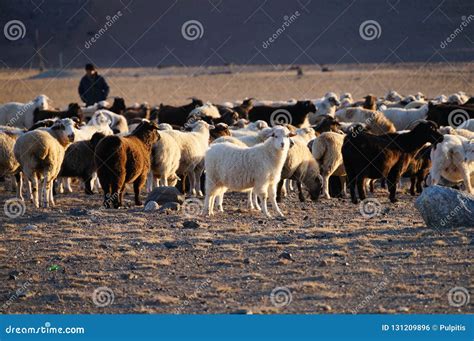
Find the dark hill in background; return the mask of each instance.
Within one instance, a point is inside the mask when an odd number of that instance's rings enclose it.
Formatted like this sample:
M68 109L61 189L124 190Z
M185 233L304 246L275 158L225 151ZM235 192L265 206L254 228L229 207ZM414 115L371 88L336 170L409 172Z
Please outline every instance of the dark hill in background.
M35 32L38 31L38 42L46 67L53 68L60 66L60 58L64 67L77 67L91 61L102 67L127 67L183 65L262 64L313 64L403 62L437 62L472 61L474 54L474 19L443 49L439 45L460 26L463 20L474 13L474 2L470 0L441 1L437 0L415 1L378 0L336 1L297 0L252 1L234 0L170 1L123 0L119 1L31 0L8 1L2 0L0 4L0 20L1 28L11 20L19 20L25 24L26 32L24 39L11 41L0 35L0 64L4 67L24 67L37 66L38 60L35 50ZM198 20L204 29L202 38L192 41L182 38L181 27L187 20ZM366 20L376 20L381 26L380 38L369 41L362 39L358 27ZM297 10L300 14L271 45L265 48L261 45L283 25L285 16L292 16ZM100 38L87 49L84 44L106 24L108 16L113 17L119 10L122 14Z

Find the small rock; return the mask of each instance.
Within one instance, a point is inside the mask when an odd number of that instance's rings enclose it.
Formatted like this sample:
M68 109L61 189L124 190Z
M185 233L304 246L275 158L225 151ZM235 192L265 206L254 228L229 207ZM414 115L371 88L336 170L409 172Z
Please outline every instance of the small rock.
M22 274L18 271L14 270L10 272L9 271L9 275L8 279L11 280L17 280L19 275Z
M321 267L325 267L329 265L327 261L326 260L322 260L318 265Z
M243 261L244 264L251 264L251 262L250 258L245 258Z
M262 220L258 220L258 224L264 224L264 221Z
M149 194L145 202L145 204L150 201L154 201L159 204L162 205L169 202L175 202L181 204L185 201L185 197L176 187L166 186L161 186L152 190Z
M69 210L69 215L76 216L83 216L91 214L88 211L88 210L81 208L73 208Z
M318 308L325 311L331 311L332 309L332 307L326 304L318 304L317 307Z
M309 215L308 217L307 215L303 217L303 220L308 220L309 219Z
M290 253L286 251L283 252L277 257L281 259L286 259L294 262L295 261L291 253Z
M39 228L35 225L27 225L21 228L22 231L27 231L36 230Z
M144 211L148 212L151 211L155 211L159 209L159 206L157 202L153 201L149 201L145 206Z
M186 228L193 229L201 227L199 226L201 225L197 222L192 220L187 220L182 223L183 227Z
M167 241L168 242L164 242L163 245L168 249L174 249L178 248L178 245L176 243Z
M234 314L240 314L251 315L254 313L251 310L247 309L239 309L231 313Z
M163 212L168 210L173 211L179 211L181 207L179 203L173 202L168 202L166 203L165 203L160 207L159 212Z
M398 310L400 312L409 312L410 309L407 307L399 307Z
M139 277L135 274L131 273L127 274L121 274L121 276L120 277L125 280L131 280L136 279Z

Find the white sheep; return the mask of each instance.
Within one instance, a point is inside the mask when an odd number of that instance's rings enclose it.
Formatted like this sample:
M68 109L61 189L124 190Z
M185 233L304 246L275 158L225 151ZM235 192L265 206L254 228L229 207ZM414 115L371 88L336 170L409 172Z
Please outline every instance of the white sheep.
M202 195L200 178L204 169L203 163L205 154L208 147L210 134L209 135L209 130L215 128L204 121L197 121L191 124L186 124L185 127L193 129L189 132L185 132L174 130L167 130L160 132L160 135L168 134L174 138L181 152L180 164L177 173L185 176L189 176L190 187L189 192L192 195Z
M160 134L160 139L152 146L151 153L151 157L150 170L147 181L147 191L151 192L157 185L166 186L170 185L174 186L179 178L178 179L177 172L180 164L181 154L180 146L176 142L174 137L166 133L168 131L172 131L172 129L158 133Z
M394 102L398 102L402 101L403 97L396 91L395 90L391 90L386 94L385 98L387 101Z
M424 104L423 106L417 109L393 108L388 108L382 111L386 118L390 120L395 126L396 130L404 130L408 128L412 122L419 120L426 119L428 111L428 104Z
M469 140L461 136L451 135L444 135L443 141L431 150L431 158L432 166L430 172L431 184L435 185L439 183L442 177L451 182L455 183L463 180L467 192L474 194L472 186L472 175L474 175L474 140Z
M474 132L474 119L468 119L460 125L457 127L459 128L471 131L472 132Z
M369 131L375 134L382 134L396 131L394 124L388 119L385 116L382 112L367 109L359 108L344 108L336 111L335 116L340 122L349 122L364 123Z
M20 190L22 186L22 178L20 174L20 165L16 159L14 155L14 147L15 143L19 136L24 135L24 130L17 128L2 126L0 129L0 177L15 176L17 185L16 188L17 193L17 197L23 200L22 194ZM14 187L12 184L12 190Z
M82 112L85 118L91 118L96 111L100 109L105 109L110 107L110 103L104 100L89 106L81 108L82 110Z
M245 144L245 145L250 147L263 142L272 134L272 128L265 128L255 134L239 136L225 136L218 138L219 142L226 141L232 142L234 138L235 139L236 139Z
M226 142L234 144L241 147L245 148L249 147L249 146L237 138L225 136L226 137L221 137L213 141L211 145L221 143L226 143ZM241 192L247 192L248 196L248 201L247 201L249 209L253 210L255 207L257 210L261 210L258 200L257 196L253 194L252 189L246 189ZM216 195L215 200L217 204L219 211L223 211L223 208L222 208L224 193L219 194L221 195Z
M33 100L27 103L23 103L13 102L7 103L0 106L0 125L4 125L13 126L21 128L30 128L34 123L34 119L33 114L35 109L44 110L48 110L50 107L50 99L45 95L40 95Z
M463 91L459 91L459 92L453 94L448 97L447 102L454 104L461 105L463 104L469 100L469 96L466 95Z
M123 134L129 132L127 121L125 117L121 115L115 113L109 110L102 109L95 112L91 119L88 123L88 125L94 125L99 126L105 122L108 122L109 126L113 131L115 133Z
M312 100L316 108L316 113L310 113L308 117L309 123L312 125L316 124L318 116L324 115L328 115L334 117L335 112L337 108L341 103L339 102L338 97L335 93L329 92L323 98Z
M344 141L345 135L333 132L324 132L313 141L312 148L312 153L315 160L319 163L323 186L323 197L330 199L329 188L329 180L330 176L339 176L341 180L343 188L343 195L346 195L346 183L345 179L346 173L343 162L342 151L342 146Z
M215 197L223 194L228 190L242 191L252 189L261 201L264 214L270 217L267 206L267 200L269 195L273 207L279 215L284 216L276 203L276 188L281 176L281 171L287 156L290 144L290 134L287 128L279 126L273 128L273 133L265 142L251 147L240 147L230 143L220 143L212 145L207 152L205 157L206 175L206 188L205 213L213 216L214 201Z
M469 139L469 140L474 139L474 131L466 130L468 129L456 128L456 129L450 126L447 126L439 128L439 132L443 134L444 135L448 134L453 135L458 135L463 137Z
M207 101L203 106L197 107L191 111L187 118L189 118L193 116L200 117L210 117L213 119L217 119L221 117L218 108L211 103Z
M38 188L39 181L43 181L41 198L43 207L49 207L50 204L54 206L53 194L51 185L58 175L63 161L66 147L74 141L75 133L75 122L68 118L56 121L50 128L42 128L28 132L19 137L14 147L14 154L20 165L23 172L32 184L33 200L36 207L39 207Z

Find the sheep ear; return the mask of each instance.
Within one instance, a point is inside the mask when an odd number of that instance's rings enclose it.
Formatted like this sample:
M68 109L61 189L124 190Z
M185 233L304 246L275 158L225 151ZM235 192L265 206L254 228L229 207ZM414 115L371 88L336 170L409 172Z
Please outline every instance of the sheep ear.
M297 135L296 133L292 132L290 132L288 136L291 137L293 137Z
M215 129L215 126L213 125L209 125L209 129L211 130Z

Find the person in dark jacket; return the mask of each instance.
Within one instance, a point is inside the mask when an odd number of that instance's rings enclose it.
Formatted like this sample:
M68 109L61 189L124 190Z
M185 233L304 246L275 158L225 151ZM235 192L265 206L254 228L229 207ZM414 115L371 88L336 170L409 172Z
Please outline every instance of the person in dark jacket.
M104 100L108 97L109 91L109 87L105 79L97 73L96 67L92 64L86 64L85 67L86 75L82 77L78 89L81 100L88 106Z

